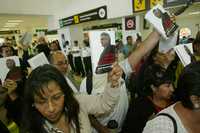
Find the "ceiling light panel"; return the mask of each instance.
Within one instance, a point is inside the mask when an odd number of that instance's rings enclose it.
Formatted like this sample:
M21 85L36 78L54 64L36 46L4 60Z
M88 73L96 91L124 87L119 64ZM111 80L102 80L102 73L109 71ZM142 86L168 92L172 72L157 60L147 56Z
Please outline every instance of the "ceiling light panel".
M21 23L25 21L22 20L8 20L8 23Z

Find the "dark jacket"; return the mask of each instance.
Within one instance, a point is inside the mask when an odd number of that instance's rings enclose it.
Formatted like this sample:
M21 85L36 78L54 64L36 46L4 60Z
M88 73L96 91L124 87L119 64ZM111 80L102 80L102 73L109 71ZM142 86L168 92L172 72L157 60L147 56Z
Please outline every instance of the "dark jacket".
M122 131L121 133L142 133L144 126L145 128L146 123L151 117L157 113L156 107L154 105L150 99L146 97L142 98L138 98L136 99L130 104L128 112L123 126Z
M0 133L9 133L9 131L5 125L1 122L1 119L0 122Z
M48 48L48 44L39 44L39 46L38 44L36 48L38 53L44 52L45 56L48 57L49 57L50 51L49 46Z

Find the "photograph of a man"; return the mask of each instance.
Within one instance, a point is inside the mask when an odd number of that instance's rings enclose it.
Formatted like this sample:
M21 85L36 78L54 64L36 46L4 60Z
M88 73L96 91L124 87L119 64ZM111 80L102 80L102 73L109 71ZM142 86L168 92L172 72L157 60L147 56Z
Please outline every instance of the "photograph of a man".
M7 59L6 61L6 65L9 70L10 70L16 67L16 64L14 60L12 59Z
M154 16L160 19L161 20L161 24L165 32L167 37L169 37L170 33L171 34L176 30L177 26L171 19L167 12L163 12L158 8L154 9L153 12Z
M13 69L13 68L20 67L20 64L19 57L15 56L9 56L11 57L0 58L0 78L3 84L3 82L4 82L9 71Z
M105 32L103 32L102 34L101 32L100 38L101 46L104 48L102 53L101 54L99 59L97 68L96 69L96 73L98 74L108 72L111 70L112 70L112 65L115 61L115 46L113 45L111 45L111 39L109 34Z

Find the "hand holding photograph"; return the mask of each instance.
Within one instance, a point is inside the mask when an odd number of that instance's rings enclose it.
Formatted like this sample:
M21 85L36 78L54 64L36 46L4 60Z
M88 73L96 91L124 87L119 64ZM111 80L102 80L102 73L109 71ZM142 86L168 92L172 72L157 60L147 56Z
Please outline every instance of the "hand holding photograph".
M153 26L163 37L163 38L167 39L178 29L178 25L173 21L172 21L170 16L166 10L160 5L159 4L157 5L149 11L147 13L145 16L145 19L150 22Z

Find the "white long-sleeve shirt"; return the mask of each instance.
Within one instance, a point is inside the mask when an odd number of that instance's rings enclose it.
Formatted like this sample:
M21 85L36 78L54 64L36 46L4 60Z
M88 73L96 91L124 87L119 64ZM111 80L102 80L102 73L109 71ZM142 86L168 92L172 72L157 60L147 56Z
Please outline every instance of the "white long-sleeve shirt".
M122 125L127 113L129 104L125 83L123 83L120 87L120 94L119 101L114 108L113 112L104 116L99 117L97 118L102 125L106 126L109 121L111 120L115 120L118 124L118 132L122 131L121 130ZM107 81L107 74L103 74L101 75L97 75L93 76L93 87L91 95L99 95L103 93L104 91L105 86ZM86 77L82 82L80 86L80 93L82 93L87 94L86 85ZM97 133L97 132L94 128L92 132L93 133ZM123 82L123 80L121 81Z
M110 113L113 109L115 105L118 101L120 92L119 87L113 88L112 89L110 83L108 83L107 85L106 83L105 92L100 95L96 96L92 95L78 94L78 93L74 95L78 102L79 102L80 108L79 117L80 127L80 133L91 133L92 131L90 122L88 116L90 114L94 114L92 115L98 116ZM69 125L70 127L70 133L76 133L74 124L73 123ZM48 122L48 121L44 122L49 124L46 125L48 128L45 130L50 129L54 127ZM47 133L51 133L53 132L49 132Z

